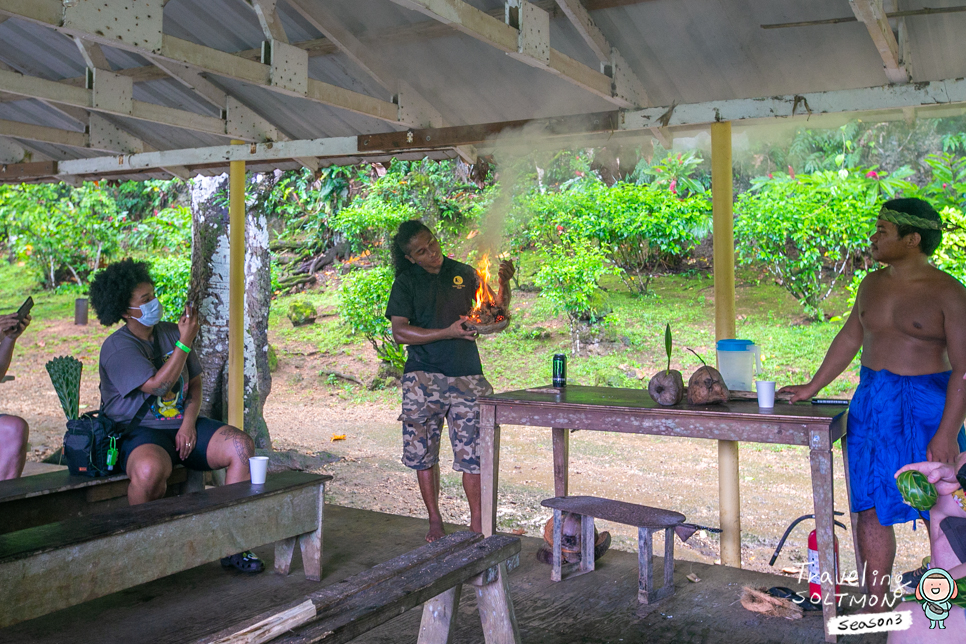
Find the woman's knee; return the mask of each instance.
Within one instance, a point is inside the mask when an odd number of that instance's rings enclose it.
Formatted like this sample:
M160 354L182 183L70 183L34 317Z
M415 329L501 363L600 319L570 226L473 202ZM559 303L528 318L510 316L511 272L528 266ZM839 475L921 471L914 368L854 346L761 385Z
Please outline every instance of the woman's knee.
M133 482L142 487L152 488L166 482L171 473L172 467L170 459L166 453L160 454L151 453L143 455L132 454L128 461L126 471L129 477Z
M247 464L249 458L255 455L255 445L253 439L246 433L233 427L228 427L232 434L232 440L234 455L238 460Z
M22 418L10 415L0 416L0 444L14 447L22 451L26 448L29 434L29 427L26 421Z

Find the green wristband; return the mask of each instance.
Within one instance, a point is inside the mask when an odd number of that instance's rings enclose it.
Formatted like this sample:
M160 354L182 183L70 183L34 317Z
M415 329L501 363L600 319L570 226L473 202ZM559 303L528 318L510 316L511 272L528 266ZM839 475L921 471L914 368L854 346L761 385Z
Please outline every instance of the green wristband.
M183 344L180 340L175 342L175 346L180 349L184 351L186 353L190 353L192 349L184 344Z

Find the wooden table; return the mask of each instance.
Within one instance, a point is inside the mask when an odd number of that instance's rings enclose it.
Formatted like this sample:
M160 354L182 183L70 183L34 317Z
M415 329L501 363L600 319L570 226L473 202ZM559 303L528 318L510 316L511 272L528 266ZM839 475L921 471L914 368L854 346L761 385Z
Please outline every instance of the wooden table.
M484 535L493 535L496 529L500 434L500 424L550 427L552 432L555 497L568 495L569 433L574 429L721 440L809 446L811 474L823 597L834 597L833 500L832 445L846 434L846 415L844 407L778 403L774 410L760 410L755 401L733 401L726 405L661 407L652 400L645 390L601 387L570 386L559 389L549 387L514 391L480 398L481 429L480 444L482 484L482 517ZM827 641L834 642L836 637L827 632L827 621L836 615L835 601L826 603L823 609Z

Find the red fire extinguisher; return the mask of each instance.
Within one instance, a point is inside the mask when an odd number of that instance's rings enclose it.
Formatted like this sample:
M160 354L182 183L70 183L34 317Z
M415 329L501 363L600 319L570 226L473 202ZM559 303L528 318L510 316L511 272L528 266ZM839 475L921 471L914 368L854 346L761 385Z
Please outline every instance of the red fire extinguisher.
M809 534L807 543L808 551L807 557L808 567L809 597L813 603L821 603L822 597L817 538L817 532L813 529ZM770 561L769 565L773 566L788 536L794 527L803 520L815 518L812 513L798 518L791 523L783 535ZM837 537L833 536L835 593L839 593L839 549ZM834 524L843 529L847 529L844 524L835 519ZM840 516L844 513L840 511L834 511L834 515Z

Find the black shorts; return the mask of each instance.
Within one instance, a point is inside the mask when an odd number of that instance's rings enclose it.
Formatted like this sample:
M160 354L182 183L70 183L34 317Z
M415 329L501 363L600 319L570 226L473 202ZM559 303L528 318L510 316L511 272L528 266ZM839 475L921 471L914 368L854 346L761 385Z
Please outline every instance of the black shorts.
M197 437L195 445L186 460L181 460L175 446L175 438L180 427L163 429L140 426L132 432L125 433L119 444L119 458L122 468L126 468L127 458L134 449L143 444L150 444L157 445L165 450L169 455L173 465L182 464L189 469L204 471L209 471L213 469L208 463L206 456L208 445L213 435L227 423L199 416L196 422Z

